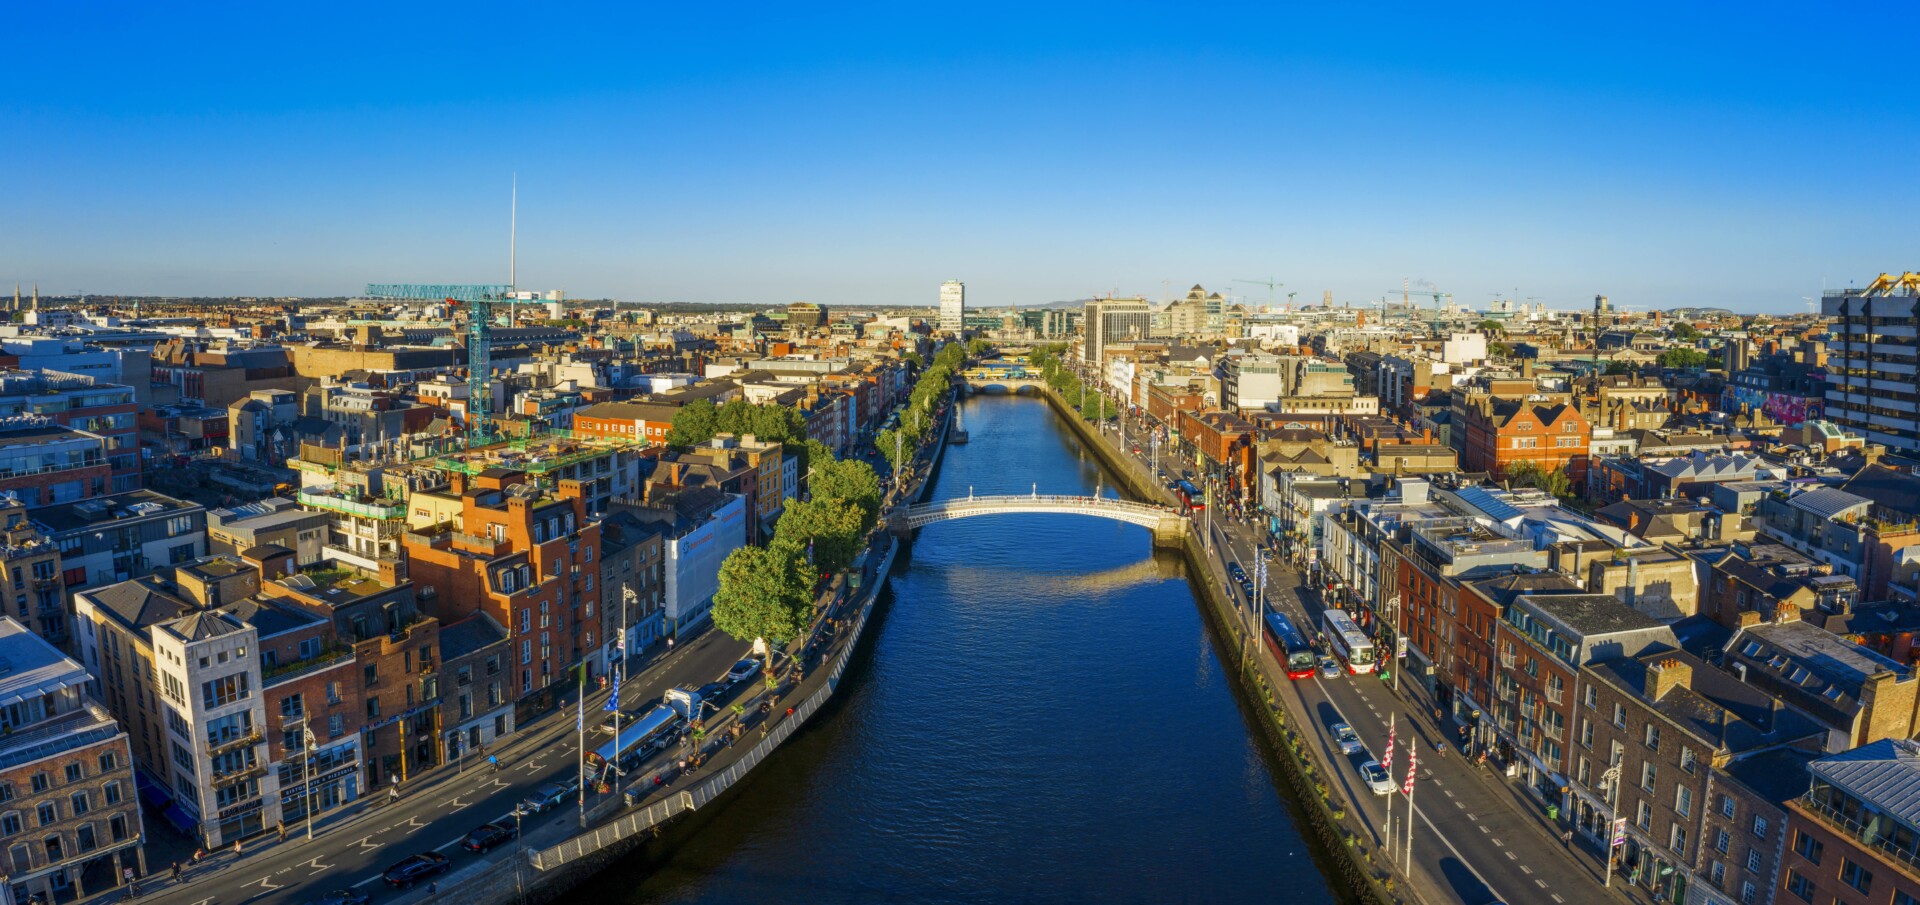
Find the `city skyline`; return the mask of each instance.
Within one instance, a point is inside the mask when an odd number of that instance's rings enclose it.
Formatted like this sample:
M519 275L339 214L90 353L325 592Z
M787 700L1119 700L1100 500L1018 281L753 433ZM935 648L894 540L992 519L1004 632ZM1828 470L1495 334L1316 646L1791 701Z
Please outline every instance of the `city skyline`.
M452 20L420 11L382 15L383 37L368 37L362 20L185 17L130 6L107 18L36 8L18 14L22 40L2 102L23 137L0 154L13 179L0 192L16 215L0 232L0 282L38 283L45 294L342 296L372 281L503 282L507 271L509 181L520 179L519 283L585 298L742 304L936 305L938 281L962 275L975 308L1030 305L1109 293L1159 298L1196 282L1264 304L1268 291L1233 279L1279 279L1306 304L1328 291L1356 305L1426 280L1476 309L1500 294L1572 311L1607 293L1619 305L1803 313L1803 298L1906 268L1910 229L1884 195L1905 171L1895 150L1838 136L1900 132L1914 79L1883 56L1861 55L1844 66L1763 65L1908 25L1910 10L1855 8L1850 17L1660 9L1657 30L1629 11L1606 19L1436 15L1414 8L1370 8L1366 22L1331 12L986 12L965 21L879 8L721 23L692 14L604 12L590 29L498 8ZM534 50L483 58L470 52L503 34Z

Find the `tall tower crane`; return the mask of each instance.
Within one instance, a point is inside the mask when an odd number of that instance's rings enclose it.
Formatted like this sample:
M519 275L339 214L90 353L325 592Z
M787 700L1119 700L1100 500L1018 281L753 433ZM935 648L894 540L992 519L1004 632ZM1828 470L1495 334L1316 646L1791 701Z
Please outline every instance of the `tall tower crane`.
M493 305L511 301L511 286L502 285L417 284L367 284L366 297L374 299L410 300L443 300L451 304L464 304L468 315L467 332L468 373L467 432L469 446L482 445L490 434L491 382L490 352Z
M1284 286L1284 283L1275 280L1270 277L1267 281L1256 280L1236 279L1232 282L1266 286L1269 290L1269 309L1274 304L1277 288Z
M1451 300L1454 295L1434 289L1423 289L1421 295L1432 297L1434 306L1431 324L1437 332L1440 317L1440 310L1443 299ZM1411 295L1410 286L1403 286L1401 290L1403 294L1403 306L1407 313L1408 322L1412 323L1415 319L1415 313L1410 301ZM1384 301L1383 303L1383 320L1384 318Z

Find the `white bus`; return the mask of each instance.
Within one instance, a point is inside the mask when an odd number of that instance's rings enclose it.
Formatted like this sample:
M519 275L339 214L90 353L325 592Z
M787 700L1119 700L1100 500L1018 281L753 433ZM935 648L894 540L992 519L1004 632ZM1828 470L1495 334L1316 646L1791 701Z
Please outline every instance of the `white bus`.
M1336 655L1345 662L1350 672L1360 674L1373 672L1376 665L1376 651L1369 639L1343 610L1327 609L1323 616L1323 628L1328 644Z

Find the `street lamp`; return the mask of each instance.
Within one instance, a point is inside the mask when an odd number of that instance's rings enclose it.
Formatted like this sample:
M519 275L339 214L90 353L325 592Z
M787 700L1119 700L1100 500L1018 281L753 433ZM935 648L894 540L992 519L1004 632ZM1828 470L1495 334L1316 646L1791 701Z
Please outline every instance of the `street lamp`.
M1601 774L1602 792L1607 795L1609 811L1608 824L1605 829L1605 847L1606 873L1603 885L1610 888L1611 877L1613 870L1614 829L1615 823L1619 818L1617 814L1618 786L1621 775L1621 765L1615 764Z
M524 882L522 873L524 858L524 840L522 832L522 819L524 812L522 805L516 804L513 810L516 843L515 866L517 900L524 901Z

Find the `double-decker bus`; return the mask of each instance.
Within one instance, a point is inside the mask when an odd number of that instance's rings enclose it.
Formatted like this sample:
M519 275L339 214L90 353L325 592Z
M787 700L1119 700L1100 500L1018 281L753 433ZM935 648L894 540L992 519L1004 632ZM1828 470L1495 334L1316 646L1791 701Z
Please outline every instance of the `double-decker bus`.
M1176 482L1176 490L1185 506L1190 509L1204 509L1205 505L1203 495L1199 489L1189 481L1183 479Z
M1350 672L1357 674L1374 672L1376 664L1376 651L1370 640L1343 610L1327 609L1323 616L1323 629L1330 648L1347 666Z
M635 769L649 757L665 748L678 738L685 721L673 707L662 704L630 723L622 725L617 736L587 755L583 780L589 782L605 782L613 774Z
M1312 649L1304 636L1285 615L1269 611L1265 617L1265 641L1271 652L1283 666L1289 678L1298 680L1311 677L1315 669L1315 657Z

